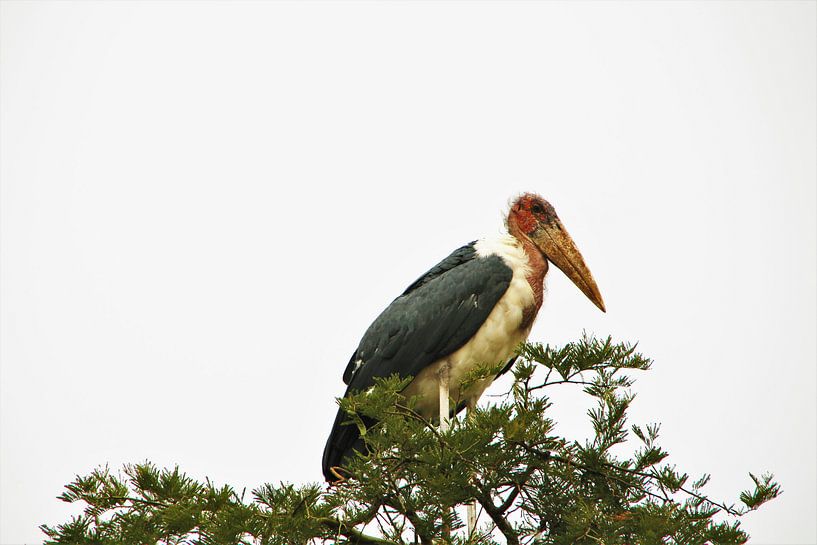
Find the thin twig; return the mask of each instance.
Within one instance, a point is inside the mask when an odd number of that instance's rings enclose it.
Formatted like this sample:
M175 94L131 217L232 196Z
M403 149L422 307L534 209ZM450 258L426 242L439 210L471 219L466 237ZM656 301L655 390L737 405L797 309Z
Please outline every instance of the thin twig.
M567 379L562 380L551 382L546 382L539 385L526 388L530 392L549 386L560 384L569 384L588 385L592 385L593 383L589 381L578 381Z

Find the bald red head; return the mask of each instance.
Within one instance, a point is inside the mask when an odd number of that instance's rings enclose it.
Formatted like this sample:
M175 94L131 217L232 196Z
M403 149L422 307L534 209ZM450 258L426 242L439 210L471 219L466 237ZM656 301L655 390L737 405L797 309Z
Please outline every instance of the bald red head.
M507 223L509 231L516 236L520 234L530 236L542 225L552 224L553 222L558 220L555 210L551 204L540 196L534 193L525 193L514 200L509 212Z

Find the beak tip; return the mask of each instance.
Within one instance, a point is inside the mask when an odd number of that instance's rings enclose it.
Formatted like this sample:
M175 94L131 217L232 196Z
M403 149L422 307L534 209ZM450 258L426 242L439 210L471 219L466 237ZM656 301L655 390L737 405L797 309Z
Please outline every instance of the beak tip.
M604 313L606 313L606 306L598 290L594 284L595 289L591 289L587 296L596 307Z

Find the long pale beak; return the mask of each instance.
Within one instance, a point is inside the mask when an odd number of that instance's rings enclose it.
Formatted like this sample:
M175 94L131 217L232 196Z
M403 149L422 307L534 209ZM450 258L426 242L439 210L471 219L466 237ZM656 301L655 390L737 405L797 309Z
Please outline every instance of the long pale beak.
M602 312L606 312L605 306L598 287L573 240L565 229L558 217L552 217L549 222L541 224L531 236L532 240L541 250L547 259L567 275L570 279Z

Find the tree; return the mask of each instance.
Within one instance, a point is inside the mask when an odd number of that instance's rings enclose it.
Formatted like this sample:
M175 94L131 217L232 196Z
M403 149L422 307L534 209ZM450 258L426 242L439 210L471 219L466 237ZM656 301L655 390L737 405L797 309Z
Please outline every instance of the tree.
M346 480L336 485L262 485L248 499L227 486L196 482L175 468L161 470L149 462L127 466L117 474L104 467L69 484L59 499L83 504L83 513L64 524L42 527L48 543L105 544L276 544L341 543L375 545L418 543L581 545L738 544L748 540L738 518L781 493L771 474L751 475L752 488L739 494L740 507L711 499L703 491L710 475L693 479L667 462L668 454L658 445L659 425L627 425L627 411L633 399L631 371L647 371L652 363L628 345L586 336L560 348L532 344L521 346L512 388L498 403L476 410L471 418L455 420L446 433L412 411L412 403L398 393L406 384L395 377L380 382L371 393L362 393L339 401L354 424L360 426L368 452L349 461ZM596 406L587 412L595 434L583 442L556 436L546 393L559 383L580 387ZM461 516L463 506L474 500L481 515L477 529L467 536ZM487 367L470 378L488 376L497 370Z

